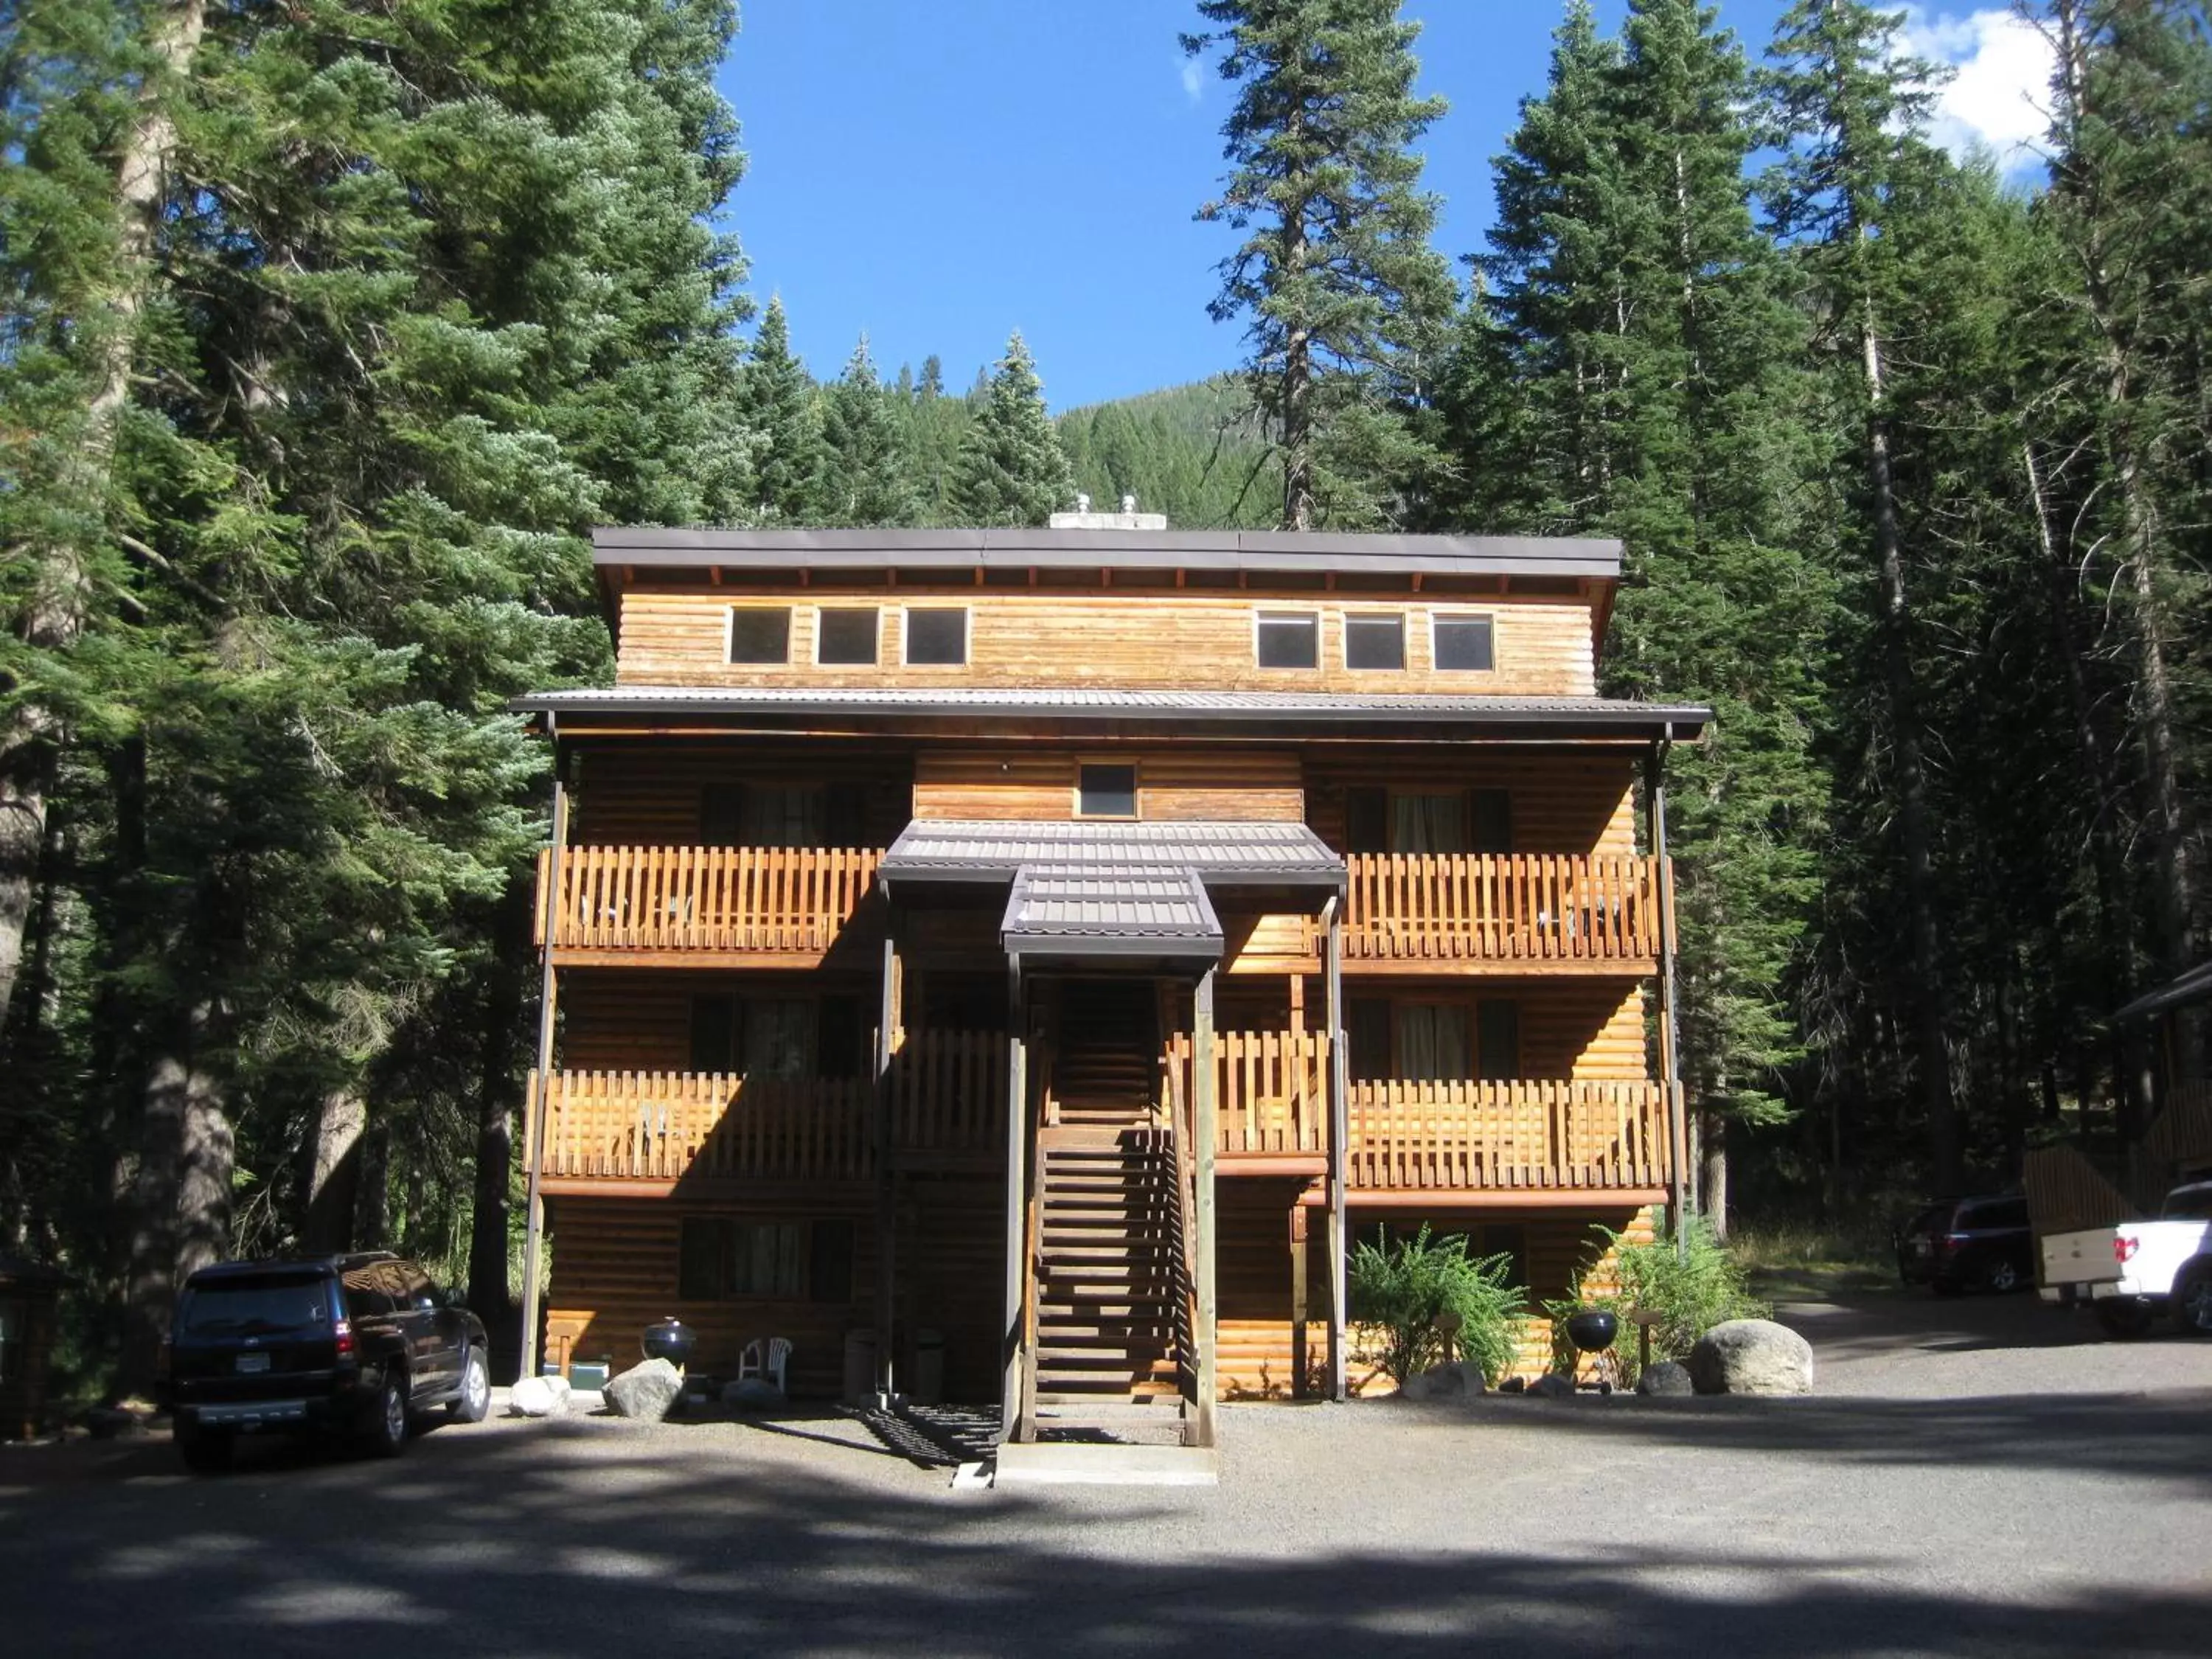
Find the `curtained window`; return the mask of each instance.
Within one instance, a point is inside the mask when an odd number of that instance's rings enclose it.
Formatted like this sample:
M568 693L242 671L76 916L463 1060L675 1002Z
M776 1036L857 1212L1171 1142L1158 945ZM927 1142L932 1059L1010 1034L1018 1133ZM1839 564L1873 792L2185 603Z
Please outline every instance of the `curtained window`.
M1450 854L1468 851L1467 800L1462 793L1395 793L1391 798L1391 851L1404 854Z
M787 999L748 999L744 1002L743 1037L745 1075L750 1079L798 1080L814 1075L815 1052L812 1006L807 1000Z
M1467 1008L1462 1004L1401 1004L1397 1013L1397 1073L1401 1079L1415 1081L1467 1079L1474 1075Z

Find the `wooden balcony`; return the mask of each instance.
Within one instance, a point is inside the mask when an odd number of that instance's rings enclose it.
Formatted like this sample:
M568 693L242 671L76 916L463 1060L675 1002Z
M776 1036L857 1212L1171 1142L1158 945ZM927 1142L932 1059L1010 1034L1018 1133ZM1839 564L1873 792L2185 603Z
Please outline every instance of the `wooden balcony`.
M812 967L818 964L851 924L872 885L881 853L872 848L827 848L578 846L563 848L554 915L556 960L566 965L621 965L653 960L699 966ZM549 850L539 854L536 943L544 945Z
M720 1074L641 1072L559 1072L551 1077L539 1173L548 1192L665 1194L690 1183L784 1180L832 1184L868 1182L875 1176L872 1079L773 1080ZM994 1167L1005 1155L1006 1038L996 1032L911 1030L894 1057L890 1074L890 1134L900 1168ZM532 1073L530 1099L536 1101L539 1079Z
M1656 1083L1522 1079L1510 1081L1354 1082L1347 1101L1346 1182L1354 1194L1646 1192L1665 1186L1670 1178L1668 1091ZM1320 1174L1327 1164L1327 1040L1321 1033L1225 1031L1218 1033L1217 1158L1223 1174ZM1191 1039L1180 1034L1170 1041L1169 1062L1188 1073Z
M1656 963L1660 948L1659 884L1664 875L1659 860L1636 856L1525 854L1352 854L1343 948L1347 966L1399 971L1446 971L1478 966L1522 972L1645 969Z

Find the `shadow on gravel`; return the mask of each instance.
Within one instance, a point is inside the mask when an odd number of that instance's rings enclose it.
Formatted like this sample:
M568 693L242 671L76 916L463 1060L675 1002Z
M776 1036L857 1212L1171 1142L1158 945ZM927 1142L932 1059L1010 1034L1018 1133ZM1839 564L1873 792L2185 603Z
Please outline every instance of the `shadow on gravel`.
M1914 1551L1901 1534L1895 1559L1804 1561L1757 1548L1619 1552L1601 1540L1553 1537L1530 1516L1530 1553L1442 1549L1413 1559L1373 1550L1267 1560L1271 1540L1211 1534L1204 1523L1218 1494L1119 1493L1083 1500L948 1492L796 1470L722 1448L676 1456L586 1433L515 1431L441 1437L395 1464L281 1468L263 1458L222 1480L179 1478L159 1445L111 1454L96 1479L25 1495L0 1462L0 1570L9 1651L27 1655L284 1654L411 1648L459 1654L568 1656L786 1653L1147 1654L1218 1659L1257 1655L1389 1653L1395 1659L1516 1652L1840 1656L1874 1650L2044 1659L2097 1652L2202 1654L2212 1595L2053 1596L2014 1584L2009 1601L1972 1602L1872 1581L1910 1570ZM1909 1414L1815 1410L1707 1418L1653 1413L1558 1415L1567 1432L1724 1433L1791 1446L1841 1434L1840 1455L1874 1455L1878 1435L1905 1433ZM1913 1436L1916 1455L1963 1434L1975 1451L1972 1424L1934 1419ZM1140 1559L1130 1541L1169 1522L1200 1536ZM1287 1501L1327 1505L1317 1489Z

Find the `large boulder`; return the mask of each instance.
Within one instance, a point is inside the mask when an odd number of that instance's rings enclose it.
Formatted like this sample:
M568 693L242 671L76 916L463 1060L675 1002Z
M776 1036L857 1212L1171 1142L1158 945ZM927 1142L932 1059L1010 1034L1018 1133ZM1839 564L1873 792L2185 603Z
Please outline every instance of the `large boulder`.
M1638 1395L1647 1396L1687 1396L1695 1391L1692 1378L1688 1370L1680 1363L1669 1360L1656 1362L1644 1369L1638 1379L1636 1390Z
M1528 1391L1532 1395L1549 1399L1573 1399L1577 1394L1577 1387L1571 1377L1559 1372L1547 1372L1534 1379L1529 1385Z
M572 1390L568 1379L558 1376L543 1376L520 1379L509 1392L509 1410L513 1414L530 1418L543 1418L562 1413L567 1409Z
M783 1392L763 1377L750 1376L727 1382L720 1392L720 1404L740 1413L778 1412L787 1408L788 1402Z
M1802 1335L1771 1320L1747 1319L1726 1322L1710 1329L1692 1347L1686 1365L1696 1392L1704 1395L1793 1395L1811 1393L1814 1365L1811 1346Z
M662 1421L682 1393L684 1375L668 1360L656 1357L610 1380L604 1391L607 1404L616 1414L647 1422Z
M1483 1395L1487 1386L1480 1365L1469 1362L1459 1362L1439 1365L1410 1376L1401 1391L1402 1398L1415 1401L1458 1402Z

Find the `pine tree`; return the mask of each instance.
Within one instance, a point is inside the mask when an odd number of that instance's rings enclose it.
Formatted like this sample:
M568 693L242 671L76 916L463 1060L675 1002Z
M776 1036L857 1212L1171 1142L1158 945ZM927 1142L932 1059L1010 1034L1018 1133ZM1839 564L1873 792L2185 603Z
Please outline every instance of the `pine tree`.
M948 506L956 523L970 526L1042 526L1052 512L1073 506L1073 481L1042 398L1042 386L1023 337L1017 330L989 376L981 405L962 442L951 470Z
M833 526L902 527L915 521L917 503L906 441L907 405L879 381L863 335L840 379L825 389L823 398L823 465L815 510L815 521Z
M1283 528L1306 530L1321 516L1353 526L1403 516L1394 494L1423 459L1405 414L1433 377L1455 296L1448 268L1430 245L1437 198L1419 188L1422 161L1411 147L1444 109L1442 99L1414 97L1416 24L1401 21L1396 0L1201 0L1199 10L1213 29L1182 38L1194 57L1220 50L1219 74L1238 91L1223 131L1230 171L1219 198L1201 206L1197 217L1251 233L1218 267L1223 286L1208 309L1216 320L1246 319L1253 398L1283 449Z
M742 410L754 440L752 508L765 522L789 524L805 523L819 494L823 464L817 392L803 363L791 352L787 315L780 295L769 300L743 372Z

